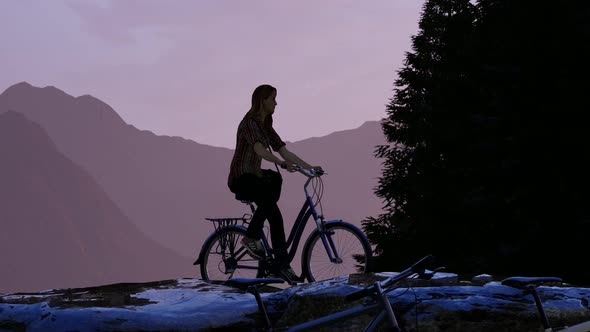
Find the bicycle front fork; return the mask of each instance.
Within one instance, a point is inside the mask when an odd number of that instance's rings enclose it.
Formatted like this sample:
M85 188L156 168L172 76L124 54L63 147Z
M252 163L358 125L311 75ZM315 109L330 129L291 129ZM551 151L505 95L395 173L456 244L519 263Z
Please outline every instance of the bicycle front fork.
M325 229L320 232L320 238L325 248L329 258L332 263L340 264L344 261L340 258L335 245L333 241L332 236L336 233L332 230L325 230Z

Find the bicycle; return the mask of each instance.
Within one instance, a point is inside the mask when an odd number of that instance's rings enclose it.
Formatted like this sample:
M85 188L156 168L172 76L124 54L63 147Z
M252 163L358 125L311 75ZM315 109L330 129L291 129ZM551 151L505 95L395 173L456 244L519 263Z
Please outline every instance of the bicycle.
M531 294L534 300L544 331L547 332L559 331L564 332L590 332L590 321L583 322L572 326L556 327L551 327L546 314L539 295L535 288L546 283L561 283L563 279L556 277L510 277L501 281L502 285L504 285L523 290L525 294Z
M263 301L258 290L258 286L275 283L282 283L284 279L276 278L234 278L227 280L225 284L248 292L254 295L260 312L264 320L264 327L259 330L271 332L284 331L290 332L303 331L311 331L321 327L326 327L334 323L347 319L378 311L377 315L369 322L364 331L369 332L375 331L384 324L389 323L388 330L400 332L402 331L398 323L387 294L395 289L399 288L402 281L413 278L428 279L432 278L436 271L443 269L443 267L428 271L425 266L432 261L433 257L429 255L424 257L405 270L382 281L378 281L360 290L344 295L345 301L354 301L366 297L370 298L366 302L346 310L327 315L307 322L290 326L273 327Z
M311 216L315 222L315 228L306 239L301 255L302 271L301 279L311 282L332 278L336 276L358 272L366 272L370 270L372 251L368 240L364 233L354 225L339 219L325 220L324 216L315 209L319 203L321 212L321 199L323 192L322 172L317 172L294 166L297 171L308 178L304 185L305 200L287 239L288 261L293 262L306 225ZM252 215L245 214L238 218L205 218L213 223L215 229L204 242L194 265L200 265L201 276L203 280L225 280L236 277L259 278L276 275L278 264L275 260L273 251L265 234L261 237L265 250L265 258L261 260L252 258L240 242L246 234L247 226ZM253 215L255 211L253 202L237 194L235 198L248 205ZM308 189L309 183L313 184L313 193L310 197Z

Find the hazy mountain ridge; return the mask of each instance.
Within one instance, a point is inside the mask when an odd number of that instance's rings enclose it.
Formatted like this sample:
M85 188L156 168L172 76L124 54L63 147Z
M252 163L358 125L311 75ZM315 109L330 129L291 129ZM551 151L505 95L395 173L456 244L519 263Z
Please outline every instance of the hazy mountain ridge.
M215 216L239 216L248 211L246 206L235 200L226 183L233 150L205 145L178 137L160 136L125 123L112 108L93 97L73 97L56 88L37 88L25 83L20 83L6 90L0 97L0 113L11 109L22 113L45 128L61 152L88 171L131 220L151 238L185 256L195 256L206 236L214 228L203 218ZM373 194L380 168L380 161L373 157L374 146L385 142L378 121L366 123L356 129L341 131L288 144L289 148L311 164L324 166L328 174L324 178L325 190L322 204L327 218L342 218L360 225L360 219L381 212L381 203ZM289 174L282 172L285 179L280 203L288 230L303 201L302 185L305 179L299 173ZM273 165L265 163L265 167L274 169Z
M147 237L130 221L87 172L63 155L40 126L30 121L20 113L10 111L0 113L0 154L2 158L0 165L0 201L2 205L0 212L0 251L3 272L0 276L0 291L5 292L94 285L107 283L142 280L147 281L189 275L191 271L184 263L185 259L168 249L157 244Z
M223 161L230 157L231 150L210 147L177 137L157 136L151 132L138 129L121 121L111 122L108 118L121 119L117 117L91 117L88 113L101 114L91 109L105 109L101 105L86 98L75 98L64 93L57 89L38 88L22 83L0 95L0 111L11 109L24 113L44 127L62 152L91 173L114 201L118 203L128 216L151 236L163 243L175 242L179 234L195 234L195 229L187 230L184 226L167 227L169 219L188 221L179 215L195 215L198 210L209 205L201 203L194 197L199 195L198 182L193 174L200 167L223 176L226 170L217 170L214 166L227 164ZM184 251L184 256L193 255ZM219 154L223 155L220 161ZM204 155L208 158L199 158Z

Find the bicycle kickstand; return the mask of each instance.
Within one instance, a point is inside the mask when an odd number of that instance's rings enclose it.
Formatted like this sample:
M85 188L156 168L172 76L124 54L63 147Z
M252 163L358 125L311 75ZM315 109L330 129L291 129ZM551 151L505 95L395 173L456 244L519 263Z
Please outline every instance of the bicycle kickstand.
M550 325L544 309L542 303L534 285L529 285L524 289L532 295L538 311L540 319L545 331L552 331L552 329Z
M378 299L382 304L385 312L393 326L392 327L392 331L401 331L398 323L386 293L384 293L379 282L375 282L376 294L378 298Z
M269 318L268 313L260 295L260 294L256 285L255 285L247 287L247 292L251 294L255 297L259 310L262 314L265 322L265 326L267 331L272 331L272 326Z

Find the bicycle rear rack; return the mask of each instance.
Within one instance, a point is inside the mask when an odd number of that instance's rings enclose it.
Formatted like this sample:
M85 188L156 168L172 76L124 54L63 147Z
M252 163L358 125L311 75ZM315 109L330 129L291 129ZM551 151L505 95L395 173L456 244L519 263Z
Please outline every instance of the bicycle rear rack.
M236 225L240 222L240 225L248 225L249 221L252 217L252 215L250 214L245 214L241 217L225 218L204 218L207 220L213 222L214 227L215 231L216 231L222 228L234 225Z
M212 234L226 227L236 225L239 223L243 226L248 227L249 221L253 216L249 214L245 214L241 217L211 218L205 218L205 220L211 221L214 226L214 231ZM201 263L201 252L198 258L192 265L197 265ZM226 244L221 244L224 246ZM224 239L220 239L223 241Z

